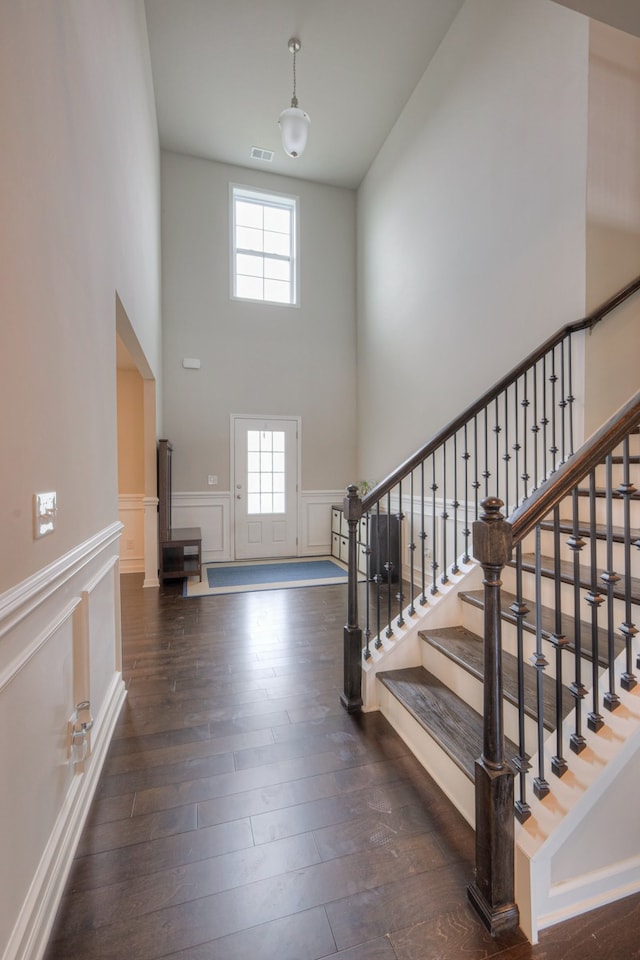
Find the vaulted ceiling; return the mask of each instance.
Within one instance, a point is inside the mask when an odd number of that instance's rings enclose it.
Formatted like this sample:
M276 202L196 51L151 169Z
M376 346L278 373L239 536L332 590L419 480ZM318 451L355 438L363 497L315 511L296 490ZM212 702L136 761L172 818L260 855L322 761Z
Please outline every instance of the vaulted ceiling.
M357 187L462 5L461 0L223 0L145 0L161 144L163 148L228 163L348 187ZM312 118L307 151L296 161L286 156L281 148L277 118L290 103L292 91L292 60L287 41L295 35L303 42L297 61L297 92L300 105ZM640 0L556 0L565 5L640 36ZM272 163L249 158L252 145L275 152Z

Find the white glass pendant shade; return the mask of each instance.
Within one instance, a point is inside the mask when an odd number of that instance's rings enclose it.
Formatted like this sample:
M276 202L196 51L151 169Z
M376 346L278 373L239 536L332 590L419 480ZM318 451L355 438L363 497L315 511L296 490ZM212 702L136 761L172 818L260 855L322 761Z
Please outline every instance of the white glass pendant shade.
M289 157L296 158L302 154L306 146L310 121L309 117L302 109L292 106L282 111L279 118L283 148Z

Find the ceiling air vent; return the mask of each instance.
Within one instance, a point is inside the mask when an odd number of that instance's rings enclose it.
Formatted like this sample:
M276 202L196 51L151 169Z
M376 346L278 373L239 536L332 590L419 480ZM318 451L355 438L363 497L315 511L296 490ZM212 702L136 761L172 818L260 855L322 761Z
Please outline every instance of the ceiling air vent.
M251 159L261 160L267 162L272 162L274 155L274 151L252 146L250 151L250 155Z

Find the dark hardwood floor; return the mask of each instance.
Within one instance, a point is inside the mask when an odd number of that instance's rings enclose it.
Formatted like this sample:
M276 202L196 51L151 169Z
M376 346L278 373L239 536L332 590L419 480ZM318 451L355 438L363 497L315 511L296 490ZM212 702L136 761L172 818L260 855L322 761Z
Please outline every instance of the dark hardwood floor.
M349 717L339 705L346 587L331 586L183 600L180 583L143 591L141 575L122 577L124 672L129 691L46 952L46 960L250 960L320 960L489 960L605 960L639 958L640 897L633 897L545 932L534 948L519 934L492 941L467 903L466 886L473 872L473 833L379 714Z

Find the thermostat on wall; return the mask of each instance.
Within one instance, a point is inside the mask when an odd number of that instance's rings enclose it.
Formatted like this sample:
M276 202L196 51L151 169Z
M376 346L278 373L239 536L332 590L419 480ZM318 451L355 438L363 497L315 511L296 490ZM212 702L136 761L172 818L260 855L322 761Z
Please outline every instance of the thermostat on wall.
M199 369L201 365L200 360L196 358L183 358L182 364L184 369Z

